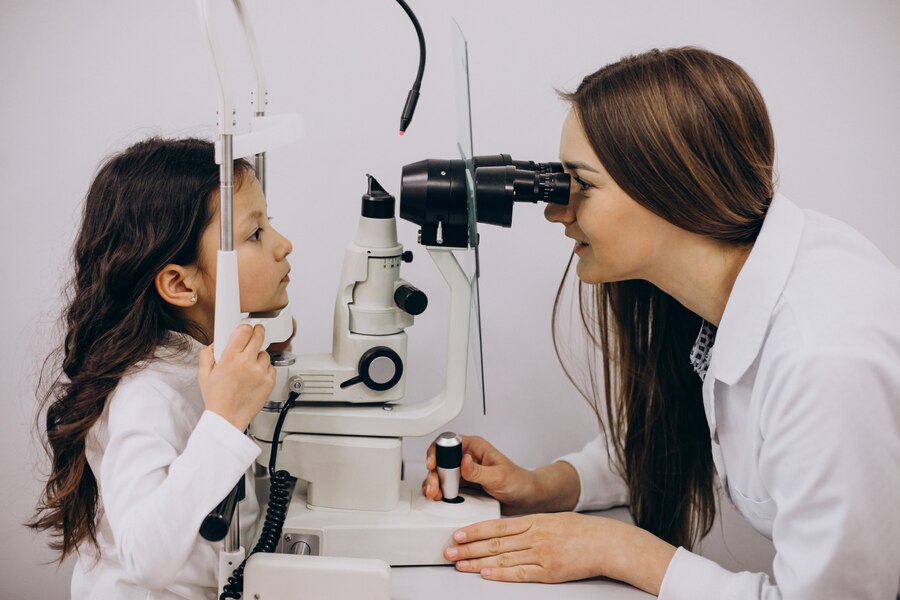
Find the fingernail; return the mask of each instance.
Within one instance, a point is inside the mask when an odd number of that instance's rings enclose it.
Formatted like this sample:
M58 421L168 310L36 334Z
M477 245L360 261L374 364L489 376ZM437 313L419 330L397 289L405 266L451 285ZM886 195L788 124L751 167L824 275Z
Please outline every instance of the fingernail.
M461 531L458 531L453 534L453 539L458 542L462 542L465 541L466 536L465 532Z
M490 569L485 569L481 570L480 575L485 578L489 578L489 577L493 576L493 571Z
M467 570L469 567L469 561L465 560L464 560L457 562L456 565L459 570Z
M450 560L454 560L456 559L458 555L458 551L457 549L453 547L448 547L445 553L448 559Z

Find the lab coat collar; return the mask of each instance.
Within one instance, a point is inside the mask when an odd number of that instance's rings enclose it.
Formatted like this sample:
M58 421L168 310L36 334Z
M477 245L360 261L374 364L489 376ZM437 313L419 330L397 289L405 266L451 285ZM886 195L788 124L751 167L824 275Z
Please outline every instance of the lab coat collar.
M758 237L736 280L726 305L716 336L708 376L729 385L734 385L754 362L760 350L771 320L775 306L783 291L796 257L803 229L803 211L784 196L776 195L771 202Z

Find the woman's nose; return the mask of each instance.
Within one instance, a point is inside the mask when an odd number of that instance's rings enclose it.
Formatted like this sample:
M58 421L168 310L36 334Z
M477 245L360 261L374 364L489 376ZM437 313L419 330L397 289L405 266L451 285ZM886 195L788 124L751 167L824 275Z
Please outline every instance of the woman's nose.
M563 205L548 203L545 208L544 215L547 220L551 222L566 224L570 223L574 221L574 211L571 207L571 198L568 205Z

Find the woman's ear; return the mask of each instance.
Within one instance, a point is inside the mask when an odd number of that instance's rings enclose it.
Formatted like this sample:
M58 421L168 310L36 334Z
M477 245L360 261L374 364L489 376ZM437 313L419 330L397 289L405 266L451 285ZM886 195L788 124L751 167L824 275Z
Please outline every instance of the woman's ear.
M193 306L198 302L197 289L191 283L192 279L188 269L179 265L168 264L157 274L154 280L155 287L160 297L166 302L175 306L186 308Z

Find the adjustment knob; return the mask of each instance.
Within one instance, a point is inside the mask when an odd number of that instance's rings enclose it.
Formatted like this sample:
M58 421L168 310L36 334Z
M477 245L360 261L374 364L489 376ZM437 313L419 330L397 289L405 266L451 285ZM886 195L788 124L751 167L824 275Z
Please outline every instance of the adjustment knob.
M339 387L344 388L360 383L375 391L385 391L395 386L401 379L403 372L403 366L401 358L392 348L378 346L370 349L363 354L358 364L358 375L341 383Z
M394 293L394 300L397 306L409 314L415 316L421 314L427 308L428 300L425 293L411 285L404 284L397 287Z
M459 494L459 490L461 477L460 468L462 457L462 445L461 438L454 432L443 432L435 441L437 471L440 483L443 501L450 503L459 503L464 500Z
M406 263L411 263L413 260L413 252L411 251L404 251L401 255L401 260Z

